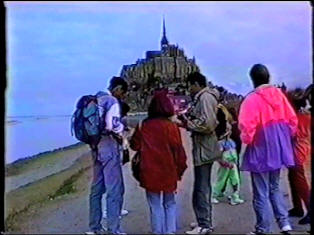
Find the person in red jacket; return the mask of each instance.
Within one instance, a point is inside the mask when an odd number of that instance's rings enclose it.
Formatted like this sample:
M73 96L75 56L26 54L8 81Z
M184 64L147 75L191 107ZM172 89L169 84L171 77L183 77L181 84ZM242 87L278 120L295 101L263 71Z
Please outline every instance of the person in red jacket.
M177 188L177 181L181 180L182 175L187 167L186 162L186 156L181 139L180 131L177 125L168 119L174 115L174 108L165 91L156 92L148 108L148 118L142 122L141 127L137 126L133 135L130 141L130 147L136 151L140 151L140 172L139 176L140 186L146 190L146 195L150 210L151 224L153 234L174 234L176 231L176 211L175 192Z
M294 143L295 167L289 168L288 178L289 178L290 185L292 197L293 207L289 212L289 216L301 217L305 214L302 205L302 200L308 212L303 219L298 222L301 224L305 224L310 223L310 192L309 185L306 179L305 174L304 166L306 162L310 156L311 152L311 116L310 109L311 107L306 97L299 97L291 95L289 97L297 113L298 121L298 126L295 138L294 139Z

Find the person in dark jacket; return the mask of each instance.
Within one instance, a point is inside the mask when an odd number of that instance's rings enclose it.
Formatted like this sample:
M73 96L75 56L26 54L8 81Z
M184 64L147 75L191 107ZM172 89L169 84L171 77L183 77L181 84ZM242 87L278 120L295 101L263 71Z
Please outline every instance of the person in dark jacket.
M190 94L193 99L191 109L187 112L187 116L183 115L180 118L182 122L181 126L185 128L192 133L192 149L194 169L194 182L193 197L192 201L197 223L193 222L189 226L193 229L185 232L188 234L203 234L213 232L212 216L211 189L211 174L213 162L221 158L221 153L215 130L218 124L217 117L217 108L219 97L219 92L215 89L208 87L206 77L198 72L191 72L187 78L187 82Z
M176 211L175 192L177 188L177 181L181 179L184 172L187 167L186 162L186 156L181 139L180 131L177 125L168 119L174 115L174 109L172 104L165 91L156 92L148 108L148 118L144 120L142 124L137 126L133 135L130 141L130 147L136 151L140 151L140 186L146 190L146 195L150 210L152 232L155 234L174 234L176 231Z

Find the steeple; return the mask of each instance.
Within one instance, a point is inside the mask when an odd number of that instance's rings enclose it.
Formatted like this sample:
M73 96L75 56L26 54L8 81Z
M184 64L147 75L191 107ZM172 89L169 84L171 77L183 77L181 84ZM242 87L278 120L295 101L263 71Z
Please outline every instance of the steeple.
M163 36L166 37L166 32L165 23L165 19L163 16Z
M166 30L165 23L165 19L163 16L163 35L161 41L161 48L163 48L167 46L168 46L168 41L166 37Z

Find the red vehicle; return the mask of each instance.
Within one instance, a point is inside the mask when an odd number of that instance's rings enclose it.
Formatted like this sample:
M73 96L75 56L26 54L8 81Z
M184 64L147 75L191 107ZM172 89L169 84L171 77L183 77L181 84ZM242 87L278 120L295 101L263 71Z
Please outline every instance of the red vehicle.
M172 102L174 106L176 114L182 114L184 113L188 110L189 106L190 101L191 103L191 98L188 96L176 96L172 93L174 92L169 92L168 95Z

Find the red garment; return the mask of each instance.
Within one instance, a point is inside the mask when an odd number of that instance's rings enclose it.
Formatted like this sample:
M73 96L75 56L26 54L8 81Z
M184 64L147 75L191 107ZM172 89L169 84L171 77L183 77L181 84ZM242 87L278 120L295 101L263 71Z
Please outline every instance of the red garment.
M177 187L177 181L180 180L183 173L187 167L186 162L186 155L183 147L179 127L166 118L154 118L152 119L148 119L143 122L140 131L137 127L133 136L130 142L130 147L136 151L140 151L141 162L140 167L140 186L151 192L174 192Z
M310 132L311 124L311 115L309 114L302 113L298 112L297 114L298 120L298 126L294 144L295 161L297 165L303 165L304 163L310 155L311 149L311 130Z
M306 179L305 174L304 167L302 166L297 166L289 168L288 174L288 178L290 183L291 192L293 207L294 208L299 211L303 211L302 202L303 201L308 211L310 208L310 191L308 183Z

